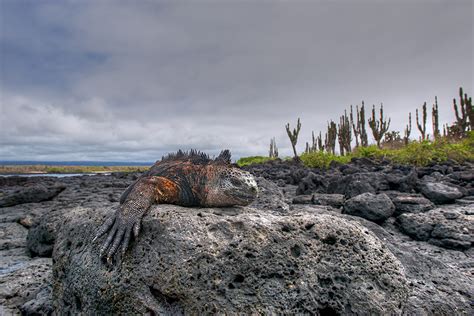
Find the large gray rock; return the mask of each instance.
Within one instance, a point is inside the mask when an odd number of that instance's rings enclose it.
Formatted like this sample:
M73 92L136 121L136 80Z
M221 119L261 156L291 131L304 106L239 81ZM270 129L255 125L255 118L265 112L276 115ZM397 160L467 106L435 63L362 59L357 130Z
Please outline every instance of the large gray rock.
M57 232L63 221L63 215L64 211L54 210L50 212L43 215L36 219L32 226L28 231L28 234L26 240L26 245L29 251L31 256L51 257L53 249L54 243L56 239Z
M390 196L392 201L395 206L395 216L399 216L400 214L407 213L422 213L430 210L434 208L434 204L429 200L419 194L401 193L391 196Z
M52 315L54 311L52 304L52 289L51 284L48 282L41 287L39 289L35 294L33 298L22 305L19 308L23 315Z
M5 250L15 248L20 248L25 247L26 243L27 229L18 223L0 223L0 250Z
M340 194L330 194L317 193L310 195L298 195L293 198L293 204L311 204L327 206L331 206L335 208L339 208L343 206L344 202L344 195Z
M439 204L451 203L460 198L464 195L459 188L453 185L437 182L422 182L419 186L422 194L434 203Z
M298 195L293 198L292 203L295 204L313 204L313 195L311 194L307 194L303 195Z
M339 208L343 206L345 200L343 195L341 194L320 194L317 193L313 194L313 204L320 205L333 206L331 207Z
M384 241L388 248L403 264L410 287L410 293L402 315L474 315L474 305L472 305L474 289L474 276L472 272L472 257L474 248L464 251L442 249L430 243L410 239L393 226L391 217L382 226L359 217L343 215L337 216L345 216L349 219L358 222L375 234L379 239ZM453 206L443 206L443 208L450 208Z
M327 193L332 193L343 194L347 198L351 198L364 193L376 193L381 191L390 190L389 184L386 178L386 175L380 172L360 172L343 176L337 175L330 177L328 181Z
M5 193L5 195L0 197L0 207L12 206L25 203L30 203L46 201L52 199L65 189L65 187L60 185L48 186L41 184L37 184L35 185L18 188L16 190Z
M55 310L58 314L120 314L139 314L152 311L157 314L177 313L192 314L229 313L262 314L335 314L400 314L408 294L407 282L401 265L391 252L369 231L359 224L339 217L323 214L296 213L291 216L280 216L251 208L237 208L230 212L223 209L197 209L166 205L156 206L144 219L142 234L132 245L121 264L109 267L98 258L98 244L90 245L91 236L105 217L105 212L86 209L77 209L66 214L63 225L59 233L53 254L54 267L53 298Z
M25 260L16 255L16 262L0 262L0 311L3 309L2 315L14 315L19 314L20 307L27 302L33 300L41 290L44 285L51 281L51 259L47 258L40 258L32 260ZM51 305L51 296L45 296L43 302L49 301L49 305ZM1 256L6 254L2 251Z
M380 223L384 221L388 218L394 214L395 207L390 198L384 193L375 195L371 193L364 193L347 200L344 205L344 213L350 215L362 217L375 222Z
M416 168L412 167L406 167L406 170L398 170L394 168L386 173L386 179L389 185L392 190L396 190L402 192L408 192L406 193L412 192L415 188L417 183L418 177L416 170Z
M286 213L289 209L289 205L285 202L285 197L281 189L275 183L265 179L266 178L258 177L256 179L258 187L258 195L254 202L249 206L256 208L267 210L279 213Z
M328 184L326 177L316 174L312 172L310 172L303 178L302 178L298 185L297 189L296 194L299 195L309 194L317 192L322 193L326 192L326 191Z
M471 247L474 241L474 216L470 212L471 207L458 206L451 209L436 209L420 214L403 214L396 219L402 232L417 240L428 241L433 244L446 248L451 249L467 250Z

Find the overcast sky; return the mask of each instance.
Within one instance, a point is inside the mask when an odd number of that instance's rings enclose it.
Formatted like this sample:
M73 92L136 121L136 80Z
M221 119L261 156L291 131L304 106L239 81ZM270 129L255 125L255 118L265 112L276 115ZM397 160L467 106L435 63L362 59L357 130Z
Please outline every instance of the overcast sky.
M234 156L267 155L270 138L275 137L281 156L292 154L284 126L300 117L303 124L297 148L302 152L313 131L324 130L328 119L337 119L343 110L364 100L367 107L383 102L386 114L392 118L392 129L403 130L408 114L426 102L430 105L438 95L442 123L453 121L452 101L461 85L473 95L473 5L471 0L423 1L191 1L34 1L0 0L0 72L0 160L73 160L154 161L166 153L178 149L196 148L214 154L224 148L230 148Z

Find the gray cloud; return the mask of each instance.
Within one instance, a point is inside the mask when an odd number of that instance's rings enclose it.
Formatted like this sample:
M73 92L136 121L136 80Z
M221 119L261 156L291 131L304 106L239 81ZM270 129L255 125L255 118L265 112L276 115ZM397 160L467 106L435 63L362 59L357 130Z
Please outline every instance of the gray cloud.
M300 147L310 138L311 130L323 130L328 119L335 119L350 105L365 100L367 105L384 103L386 113L392 117L392 128L402 130L409 112L438 96L442 122L453 120L451 101L461 84L472 94L473 80L472 2L468 1L374 1L353 3L347 1L325 2L162 2L91 2L40 2L27 8L5 5L2 15L1 49L1 120L2 130L0 159L44 159L155 160L165 153L180 148L198 148L215 153L224 148L230 148L236 156L266 154L269 139L275 135L282 154L289 155L290 151L284 128L286 122L294 123L301 116L303 124ZM27 17L30 23L18 23Z

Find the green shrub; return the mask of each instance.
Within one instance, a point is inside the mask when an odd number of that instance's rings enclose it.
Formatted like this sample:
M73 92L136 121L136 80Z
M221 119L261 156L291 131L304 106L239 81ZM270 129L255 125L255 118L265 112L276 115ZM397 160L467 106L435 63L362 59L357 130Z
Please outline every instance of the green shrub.
M387 157L393 161L402 164L410 164L418 166L425 166L434 163L439 163L450 159L460 163L467 161L474 161L474 154L472 140L467 139L456 143L451 143L445 140L441 140L434 142L425 141L419 142L415 141L400 149L387 152Z
M263 163L268 161L270 160L274 160L275 158L266 157L262 156L252 156L248 157L243 157L236 161L237 165L241 167L253 164Z
M300 157L301 161L308 167L317 168L328 168L331 162L334 161L342 163L346 163L350 162L351 157L350 155L344 156L338 156L331 153L316 151L317 152L303 153Z
M387 152L391 151L387 149L382 149L380 148L376 145L371 145L367 147L357 147L353 152L351 156L354 157L362 158L362 157L366 158L377 159L381 159L387 156Z

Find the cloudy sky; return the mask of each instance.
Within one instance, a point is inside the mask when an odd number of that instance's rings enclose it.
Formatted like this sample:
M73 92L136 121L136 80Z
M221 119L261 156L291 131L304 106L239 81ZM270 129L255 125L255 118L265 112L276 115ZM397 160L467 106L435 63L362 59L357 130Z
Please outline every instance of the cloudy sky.
M313 131L323 130L329 118L335 119L348 107L365 100L366 106L383 102L386 114L392 118L392 129L403 130L409 112L438 96L442 123L453 120L452 101L460 85L473 94L473 5L471 0L423 1L206 1L44 1L0 0L0 160L72 160L153 161L178 148L197 148L214 154L224 148L230 148L235 156L266 155L270 138L275 137L282 156L291 153L284 126L301 116L302 128L298 148L303 150Z

